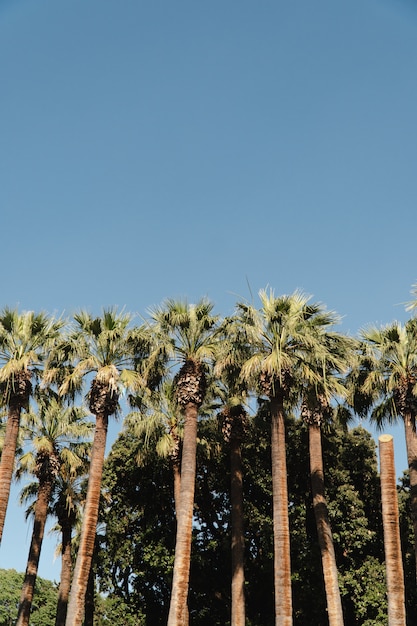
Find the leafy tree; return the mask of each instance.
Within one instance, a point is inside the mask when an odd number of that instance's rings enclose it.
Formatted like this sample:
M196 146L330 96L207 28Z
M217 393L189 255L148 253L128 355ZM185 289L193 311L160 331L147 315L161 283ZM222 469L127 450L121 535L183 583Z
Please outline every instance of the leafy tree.
M0 569L0 626L11 626L15 624L24 574L11 569ZM38 577L36 582L34 598L30 620L31 626L54 626L57 597L57 591L53 582Z
M168 612L174 545L173 527L175 519L172 479L168 461L151 452L155 448L151 445L140 467L134 459L144 442L125 430L114 445L106 463L104 477L103 519L105 530L99 552L97 573L100 589L111 598L119 598L133 614L143 615L145 626L165 626ZM327 424L323 430L323 458L328 475L327 492L346 624L381 626L387 619L387 610L379 482L376 465L375 444L369 433L361 427L348 431ZM219 445L221 454L209 454L209 449L198 446L189 607L190 621L201 626L224 626L230 624L231 606L231 580L230 459L229 451L221 445L222 437L214 417L199 424L199 436ZM245 439L243 456L245 533L245 570L246 620L252 626L274 626L271 455L269 405L264 400L251 425L251 436ZM309 480L308 433L304 422L286 416L288 454L289 506L295 626L328 626L323 576Z
M96 608L94 616L94 626L107 626L111 624L115 626L145 626L144 616L135 612L119 598L109 597L99 597L96 601Z
M20 313L7 307L0 314L0 394L3 402L8 408L8 416L0 465L0 543L2 538L14 466L19 430L21 413L23 409L27 410L32 392L32 381L38 379L47 354L53 343L57 339L62 323L43 313L26 312Z
M415 584L415 572L414 565L415 561L414 540L414 532L410 510L410 490L409 473L407 469L403 474L399 481L398 492L400 523L400 531L405 580L406 600L407 625L411 626L417 622L417 592Z
M145 615L145 626L165 626L167 621L170 595L170 578L172 570L175 539L175 520L174 499L171 470L168 459L156 455L155 446L157 434L151 434L151 440L145 444L145 433L139 438L127 428L115 442L105 464L103 480L104 495L100 517L105 524L105 534L101 535L97 560L97 573L100 589L109 597L130 607L130 611L137 615ZM137 464L137 457L146 446L146 450L141 463Z

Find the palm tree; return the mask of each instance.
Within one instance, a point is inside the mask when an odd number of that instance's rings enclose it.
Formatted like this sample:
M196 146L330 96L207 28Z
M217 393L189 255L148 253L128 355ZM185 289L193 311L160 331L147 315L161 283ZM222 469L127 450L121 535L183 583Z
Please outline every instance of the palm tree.
M127 416L125 423L126 428L139 438L144 437L145 451L151 438L156 438L156 453L163 458L169 457L172 469L173 481L174 503L176 514L178 514L179 499L181 479L181 443L183 431L183 417L176 400L174 383L172 379L164 379L159 389L145 390L142 394L131 397L130 402L133 407L138 409ZM137 459L138 463L142 463L143 451L141 451Z
M32 381L37 380L40 374L45 357L52 344L58 337L62 322L55 320L44 313L25 312L21 313L5 307L0 314L0 395L8 410L8 416L0 465L0 544L2 538L15 460L17 442L22 409L28 409L29 399L32 393Z
M343 614L333 540L325 494L322 446L322 426L331 423L334 419L336 409L331 405L331 401L335 399L341 400L346 398L347 390L341 376L346 373L351 362L357 345L356 341L344 335L319 328L320 338L320 347L313 356L312 365L316 367L316 379L314 384L307 385L302 395L301 415L308 427L309 441L310 475L312 491L313 505L320 548L327 603L329 626L338 626L343 625ZM340 320L333 313L333 325Z
M417 318L412 318L404 325L396 321L381 328L372 327L362 332L363 342L357 365L352 372L350 381L352 390L350 402L359 414L367 415L370 410L370 417L380 428L386 423L396 422L400 416L404 425L410 484L410 499L414 533L416 573L417 571L417 438L416 427L417 405Z
M25 427L31 441L31 449L20 458L17 473L18 477L27 472L37 477L37 485L29 484L22 492L21 501L29 499L35 488L36 500L33 508L34 516L34 523L25 576L20 601L16 626L28 626L44 533L45 525L54 484L60 474L76 472L77 468L82 465L86 450L86 439L91 431L91 424L85 421L85 410L78 408L64 408L61 400L53 396L38 398L38 413L29 415Z
M286 406L297 405L303 385L313 384L318 379L314 359L321 352L320 332L329 327L334 321L333 314L326 312L321 304L309 304L309 297L300 292L275 298L273 291L260 290L261 306L259 310L246 302L237 303L236 321L240 328L239 334L251 348L252 354L242 366L241 377L257 392L268 397L271 416L271 435L274 553L275 619L276 626L292 626L292 603L287 479L285 417Z
M221 345L214 372L221 378L217 393L222 403L222 407L218 415L224 439L230 449L231 536L232 574L231 589L231 626L245 626L246 621L244 556L245 555L244 516L242 445L247 433L249 420L245 406L247 402L248 391L240 376L242 365L249 355L248 347L239 335L239 329L233 318L226 318L221 327L222 338Z
M51 500L51 512L57 519L57 523L52 530L60 532L61 538L60 550L61 556L61 568L55 626L65 626L70 589L73 561L72 555L73 531L76 526L81 527L81 509L85 494L82 485L86 478L88 470L88 462L78 468L76 473L65 471L61 466L61 471L56 480Z
M183 443L181 465L181 482L177 520L177 527L174 566L171 598L168 621L168 626L181 626L186 622L193 512L196 470L197 424L199 409L204 399L207 385L207 368L214 360L216 348L216 336L215 332L218 322L218 317L212 315L213 306L207 299L202 299L195 305L180 301L167 300L162 307L154 310L151 314L155 348L150 365L162 355L171 365L179 368L174 379L177 402L184 416Z
M243 480L242 445L247 431L248 415L242 403L233 404L233 398L220 410L219 417L222 431L225 441L230 445L230 487L231 509L231 544L232 566L231 597L231 626L245 626L245 598L244 587L245 583L244 560L245 549L244 544Z
M389 435L380 435L379 440L381 487L381 494L384 532L384 541L387 581L388 611L388 621L391 626L406 626L404 574L401 551L401 544L399 520L398 499L395 470L393 437Z
M66 626L81 626L85 607L85 596L94 550L104 458L106 445L108 422L109 417L117 412L120 393L123 389L138 388L142 382L142 378L133 366L133 359L146 351L146 341L140 329L130 327L132 316L123 312L119 313L114 309L104 309L102 316L94 318L86 312L82 311L74 316L74 328L52 354L46 381L59 380L60 371L64 368L64 374L59 387L60 395L73 394L81 390L83 381L86 376L92 377L88 397L89 409L95 417L95 429L92 449L87 492L80 541L71 589L66 622Z

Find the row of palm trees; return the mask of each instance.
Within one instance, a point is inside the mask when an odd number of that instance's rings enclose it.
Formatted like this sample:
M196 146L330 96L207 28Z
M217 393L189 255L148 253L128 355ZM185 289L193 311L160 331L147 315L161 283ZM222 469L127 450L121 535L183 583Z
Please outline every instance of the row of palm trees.
M94 549L108 421L117 412L122 391L128 390L130 404L140 410L136 422L141 425L153 412L155 398L165 397L165 408L170 415L167 437L171 444L177 526L171 600L167 626L188 625L187 603L196 467L196 452L199 414L207 403L221 405L222 424L231 444L232 546L232 626L245 625L243 556L244 550L241 442L252 397L266 397L270 407L272 464L275 602L276 625L292 625L290 542L288 511L285 429L286 412L297 407L309 428L311 474L314 506L321 552L330 626L344 624L330 524L325 497L321 441L321 424L338 416L346 419L352 409L361 415L370 414L379 424L402 416L405 426L414 526L417 538L417 441L415 421L417 410L417 319L411 318L404 326L397 322L385 327L369 329L357 340L334 330L340 318L300 292L277 297L272 290L262 290L259 308L248 302L238 302L233 316L223 319L213 313L213 304L204 298L195 305L170 299L151 311L147 322L135 327L130 315L110 308L95 318L85 312L77 313L69 326L44 314L22 313L7 308L0 314L0 386L8 415L0 468L0 535L1 539L16 454L22 411L29 411L29 399L33 394L42 416L42 396L71 408L76 396L82 392L85 379L89 382L88 407L96 420L78 550L65 622L66 626L82 626L85 597ZM35 523L50 496L55 478L65 471L62 460L52 464L54 450L40 444L36 461L39 493L35 508ZM37 564L30 556L19 614L19 626L27 625ZM43 531L41 527L32 552L39 554Z

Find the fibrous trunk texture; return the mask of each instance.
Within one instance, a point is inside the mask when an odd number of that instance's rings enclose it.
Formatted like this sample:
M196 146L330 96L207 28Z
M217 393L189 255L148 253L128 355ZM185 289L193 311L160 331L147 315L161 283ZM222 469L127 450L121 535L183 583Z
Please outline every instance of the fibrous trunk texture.
M309 422L309 443L310 471L314 511L321 554L327 604L329 626L343 626L343 615L334 547L325 494L322 450L321 431L319 423Z
M273 513L274 549L274 576L275 598L275 626L293 626L292 612L291 568L290 555L290 540L288 510L288 499L287 476L285 430L283 400L282 396L273 396L270 401L271 411L271 445L272 467Z
M0 544L2 538L8 503L14 467L17 443L20 422L21 408L18 403L13 403L9 406L8 417L6 427L4 443L1 457L0 470Z
M72 526L69 517L67 522L62 519L60 520L62 541L61 570L60 582L58 594L58 600L55 626L65 626L69 594L70 590L72 566L71 548Z
M244 534L243 511L243 477L240 438L232 435L230 442L231 489L231 516L232 538L231 544L232 560L232 577L231 594L232 598L231 615L231 626L245 626L245 606L244 585L245 581L244 572Z
M197 421L198 413L198 406L190 401L185 407L184 417L185 415L181 470L181 482L177 521L177 529L173 576L171 597L168 621L168 626L183 626L187 613L187 602L190 564L193 513L196 471Z
M393 440L392 435L381 435L379 440L382 509L384 536L384 544L386 564L387 589L388 601L388 620L389 626L406 626L404 577L401 550L398 503L394 457Z
M100 494L104 460L107 434L108 418L107 414L97 414L94 438L92 450L87 493L82 525L80 543L77 556L67 613L66 626L81 626L84 618L85 602L85 596L93 558L99 507Z
M35 516L31 542L26 570L20 600L17 619L16 626L28 626L31 612L35 584L37 576L39 561L47 516L48 508L53 483L49 480L39 486L35 509Z

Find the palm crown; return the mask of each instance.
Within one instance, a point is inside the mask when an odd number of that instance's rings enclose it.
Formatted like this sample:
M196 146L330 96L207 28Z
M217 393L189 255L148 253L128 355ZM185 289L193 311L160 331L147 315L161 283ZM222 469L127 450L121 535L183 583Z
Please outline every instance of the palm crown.
M314 385L321 383L322 373L318 364L326 362L338 367L338 356L329 352L328 345L332 339L328 329L338 321L336 314L325 310L320 304L309 304L309 297L298 291L293 294L276 297L271 289L268 293L263 289L260 293L261 306L259 310L248 304L240 302L237 306L237 322L240 328L240 337L245 339L251 350L252 354L242 366L241 375L253 388L270 396L279 392L288 398L293 391L295 384L302 380L304 384ZM324 332L328 333L327 339L323 342Z
M181 301L167 300L163 306L151 312L152 328L154 339L154 348L149 361L149 368L154 367L157 362L161 360L170 366L180 368L175 377L175 381L177 392L177 400L180 404L184 405L190 400L201 406L204 397L206 386L206 373L208 365L214 362L218 343L216 334L219 318L212 314L213 306L208 300L202 299L196 305Z
M359 374L357 378L361 385L357 397L362 400L362 405L356 408L362 413L373 406L372 416L380 425L385 421L395 420L398 414L405 416L403 412L417 413L417 318L412 318L404 325L398 322L380 328L372 327L362 332L364 342L362 346L362 354L358 364Z
M67 336L55 350L50 360L46 378L47 382L57 381L59 385L59 394L72 396L81 389L84 377L95 373L89 396L90 408L95 414L101 401L105 401L106 412L110 415L117 410L119 395L123 389L139 387L143 380L133 363L138 352L143 351L144 336L140 329L130 327L132 318L129 314L119 313L114 309L104 309L102 316L94 318L89 313L82 311L74 315L74 323Z
M27 403L31 388L30 380L33 376L38 377L40 373L48 351L57 339L63 324L60 320L55 320L44 313L36 314L32 311L20 313L15 309L13 310L6 307L0 314L0 383L3 389L5 400L7 404L17 396L21 396L23 404Z

